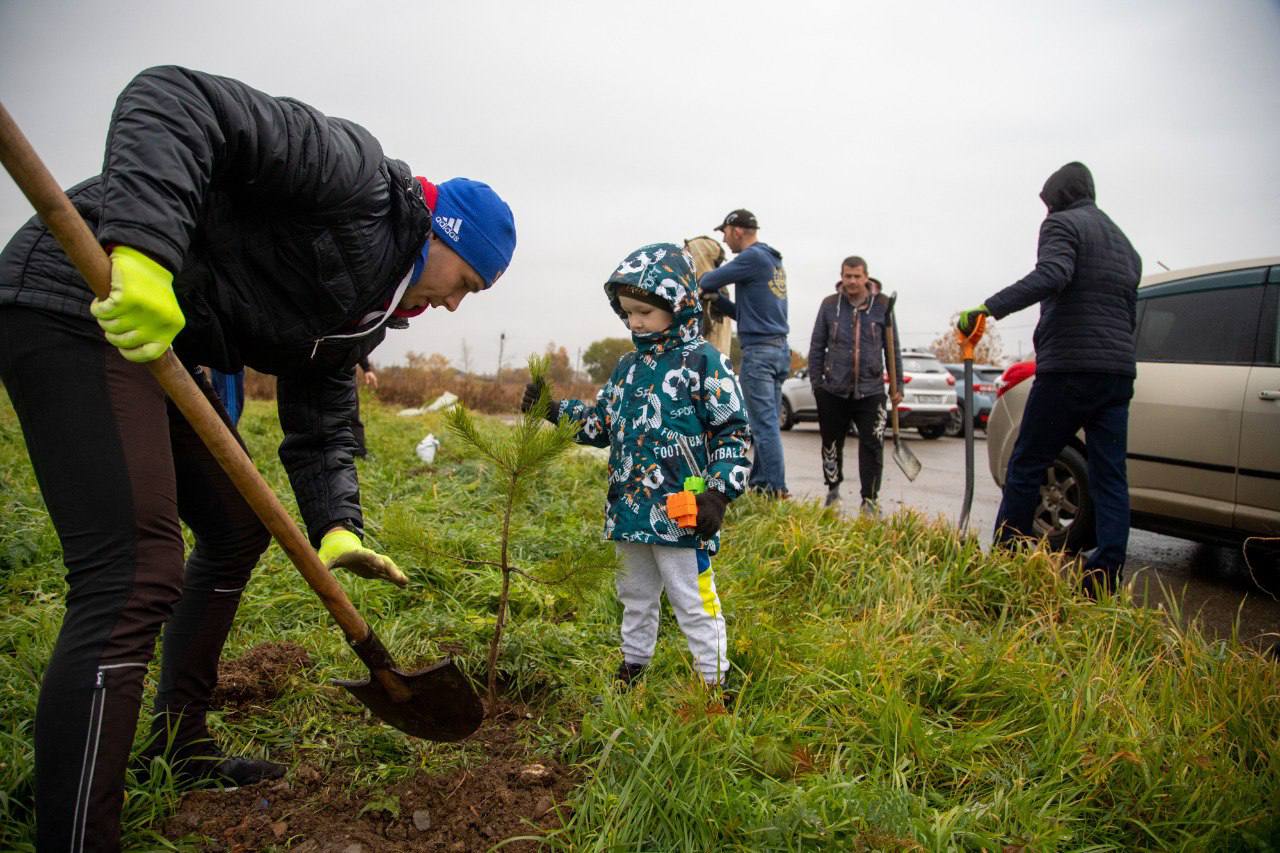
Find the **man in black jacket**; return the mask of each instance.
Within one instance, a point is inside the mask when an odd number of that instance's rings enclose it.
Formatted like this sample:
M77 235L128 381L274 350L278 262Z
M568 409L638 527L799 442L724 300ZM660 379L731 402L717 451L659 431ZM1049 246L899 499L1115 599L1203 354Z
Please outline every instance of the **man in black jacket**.
M361 575L406 582L392 561L362 546L363 520L353 459L354 366L383 339L386 327L433 306L453 311L467 294L490 287L508 265L516 240L511 210L484 184L459 178L435 186L387 156L366 129L287 98L271 97L237 81L175 67L145 70L124 89L113 113L102 173L69 191L73 201L112 256L110 298L96 301L39 220L25 224L0 255L0 376L16 410L45 501L63 546L69 588L64 621L42 683L35 724L37 838L39 850L117 849L125 768L139 710L143 678L162 624L165 631L151 753L168 749L180 776L246 784L283 773L280 764L222 756L204 723L221 650L252 568L268 543L267 532L143 365L172 345L183 362L233 372L247 366L278 376L278 411L285 438L279 450L312 543L326 562L355 562ZM194 533L195 544L184 565L180 518Z
M1042 312L1034 334L1036 374L1010 461L996 525L997 542L1036 536L1033 525L1046 470L1076 431L1085 430L1090 492L1093 505L1097 546L1084 560L1086 592L1115 588L1121 578L1130 527L1126 464L1128 410L1136 374L1135 341L1137 288L1141 275L1141 259L1119 227L1096 206L1092 174L1077 161L1062 167L1047 180L1040 195L1049 212L1040 229L1037 266L1030 274L960 315L959 328L967 334L976 315L985 313L997 319L1039 302Z
M886 396L883 378L888 358L893 358L899 387L890 390L893 405L901 401L902 360L895 333L893 352L889 350L888 328L897 321L889 312L889 299L873 291L865 259L852 255L843 261L835 293L822 300L812 333L808 360L809 378L818 411L822 445L822 465L824 481L829 491L824 505L831 506L840 500L839 486L843 479L843 445L852 421L858 430L861 514L878 515L878 496L883 470L883 438L886 416Z

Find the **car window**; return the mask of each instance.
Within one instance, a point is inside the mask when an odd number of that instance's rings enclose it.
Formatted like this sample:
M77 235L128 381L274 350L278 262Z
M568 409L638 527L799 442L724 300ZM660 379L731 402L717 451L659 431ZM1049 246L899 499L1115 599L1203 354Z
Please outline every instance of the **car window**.
M942 373L946 372L941 363L934 359L928 359L916 357L903 356L903 367L904 371L915 373Z
M1258 344L1259 362L1274 365L1280 365L1280 267L1272 267L1270 281L1265 294L1258 336Z
M975 369L975 374L985 381L992 382L1000 378L1003 372L1001 369L990 370L984 369Z
M1263 293L1262 285L1215 289L1198 289L1191 292L1175 292L1168 295L1158 294L1146 299L1137 338L1137 357L1139 361L1252 364Z

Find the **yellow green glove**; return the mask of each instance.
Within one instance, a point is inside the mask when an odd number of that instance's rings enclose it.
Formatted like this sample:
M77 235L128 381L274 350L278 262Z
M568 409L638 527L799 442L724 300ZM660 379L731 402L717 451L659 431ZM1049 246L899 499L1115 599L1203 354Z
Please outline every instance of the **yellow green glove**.
M962 334L968 335L973 331L976 320L979 315L989 315L990 313L986 305L982 304L976 307L960 311L957 327Z
M328 568L344 568L363 578L385 580L402 587L407 585L408 579L391 559L364 547L359 537L354 533L344 528L337 528L325 534L322 540L318 555Z
M152 361L162 356L186 323L173 290L173 276L168 270L145 255L127 246L118 246L111 250L111 289L107 300L93 300L90 310L106 334L107 341L117 347L126 359L139 363Z

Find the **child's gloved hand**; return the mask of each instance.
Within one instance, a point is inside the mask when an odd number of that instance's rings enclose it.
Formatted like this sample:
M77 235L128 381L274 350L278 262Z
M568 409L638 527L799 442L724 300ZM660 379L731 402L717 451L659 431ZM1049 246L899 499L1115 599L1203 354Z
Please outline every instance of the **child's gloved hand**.
M706 539L713 537L719 530L723 522L724 514L729 502L723 493L716 491L708 490L697 495L695 499L697 507L696 531L699 537Z
M388 581L402 587L407 585L408 579L390 558L364 547L359 537L354 533L344 528L337 528L326 533L322 539L318 555L328 568L344 568L361 577Z
M545 387L542 382L529 382L526 386L521 402L521 412L528 412L535 406ZM554 424L558 422L556 415L559 408L559 401L549 398L546 419Z

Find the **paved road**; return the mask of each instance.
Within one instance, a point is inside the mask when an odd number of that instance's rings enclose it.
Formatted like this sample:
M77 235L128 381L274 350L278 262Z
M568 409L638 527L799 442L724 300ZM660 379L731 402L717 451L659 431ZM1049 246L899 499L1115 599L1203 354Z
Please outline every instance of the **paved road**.
M1198 617L1205 630L1218 637L1229 636L1238 616L1240 640L1268 648L1280 640L1280 572L1256 567L1256 581L1238 550L1204 545L1134 529L1131 534L1126 579L1138 600L1155 607L1178 601L1184 619ZM964 490L964 451L962 439L943 438L928 442L909 430L902 437L924 466L915 483L908 482L891 460L891 442L886 441L884 482L881 491L882 510L888 514L905 505L955 523L960 511ZM820 439L816 424L802 422L783 435L789 489L798 498L820 500L827 494L820 470ZM1001 495L988 470L985 438L979 432L975 449L975 492L970 524L988 545ZM844 513L858 512L857 439L850 437L845 448Z

